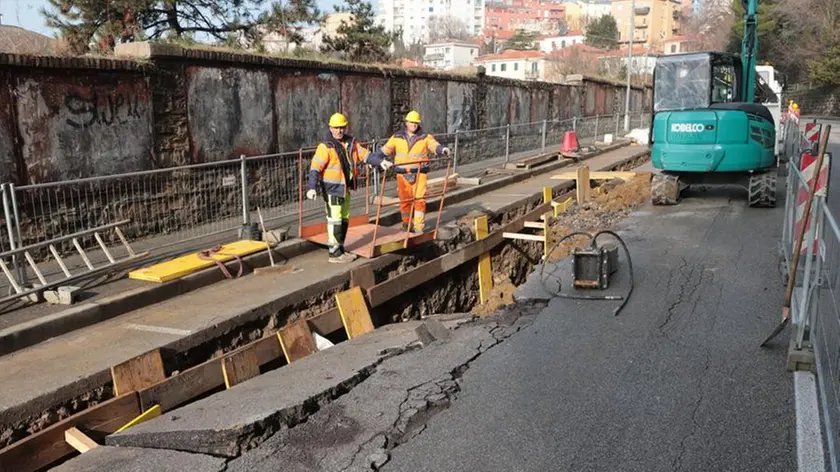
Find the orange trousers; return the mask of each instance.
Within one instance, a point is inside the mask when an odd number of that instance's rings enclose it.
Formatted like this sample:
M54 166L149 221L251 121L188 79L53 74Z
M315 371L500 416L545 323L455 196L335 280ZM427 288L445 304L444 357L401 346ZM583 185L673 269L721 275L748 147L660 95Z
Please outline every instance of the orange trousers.
M414 232L424 232L425 222L426 202L424 198L427 190L427 176L424 172L419 174L411 174L415 178L413 183L409 181L404 174L397 174L398 193L400 201L400 208L403 225L407 225L411 224L411 219L412 199L418 199L414 202L413 229Z

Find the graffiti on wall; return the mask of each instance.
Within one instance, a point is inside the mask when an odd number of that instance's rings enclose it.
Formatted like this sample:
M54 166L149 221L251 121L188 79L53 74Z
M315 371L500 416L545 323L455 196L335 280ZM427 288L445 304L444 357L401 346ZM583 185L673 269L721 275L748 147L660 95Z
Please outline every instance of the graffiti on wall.
M101 93L97 91L93 91L87 94L80 90L71 90L64 96L64 104L71 117L66 118L66 123L75 128L85 129L97 124L106 126L126 124L130 122L142 119L143 115L139 96L131 91L113 91Z

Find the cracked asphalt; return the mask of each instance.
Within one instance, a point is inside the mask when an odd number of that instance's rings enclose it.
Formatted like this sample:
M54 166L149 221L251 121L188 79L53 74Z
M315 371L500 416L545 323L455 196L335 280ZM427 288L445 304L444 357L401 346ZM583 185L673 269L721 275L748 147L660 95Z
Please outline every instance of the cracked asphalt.
M780 238L783 203L776 209L747 209L742 195L733 191L690 192L678 207L644 207L623 223L620 233L631 249L637 285L630 302L616 318L611 313L617 302L554 299L529 326L476 359L461 378L457 397L447 409L428 420L423 433L393 450L382 471L512 471L796 471L796 444L792 378L784 368L789 329L764 350L758 346L779 320L784 289L779 275L776 245Z

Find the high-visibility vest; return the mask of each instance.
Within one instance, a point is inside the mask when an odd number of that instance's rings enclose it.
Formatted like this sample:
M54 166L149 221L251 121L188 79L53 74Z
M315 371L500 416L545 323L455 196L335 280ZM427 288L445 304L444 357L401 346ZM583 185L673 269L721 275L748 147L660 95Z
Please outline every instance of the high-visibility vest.
M323 182L327 195L344 196L348 189L352 190L356 188L359 172L359 164L366 161L370 152L351 137L346 137L345 146L348 161L342 164L342 158L334 142L330 141L319 144L311 161L309 177L309 188L314 189L319 179Z
M408 131L403 128L392 136L382 148L383 153L394 158L394 169L398 172L412 172L425 171L429 165L424 162L429 160L429 154L432 152L437 153L441 145L431 134L428 134L418 128L416 135L408 136Z

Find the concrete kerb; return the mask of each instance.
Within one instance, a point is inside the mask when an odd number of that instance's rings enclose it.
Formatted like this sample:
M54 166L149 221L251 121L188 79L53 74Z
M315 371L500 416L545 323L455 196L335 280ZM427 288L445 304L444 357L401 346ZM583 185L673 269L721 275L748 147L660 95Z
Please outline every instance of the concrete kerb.
M224 280L223 274L214 266L174 281L139 288L91 302L81 304L63 311L0 330L0 355L5 355L56 337L180 295ZM567 166L568 162L558 160L494 180L487 183L446 193L446 203L457 203L533 177L538 174ZM293 239L275 246L273 250L285 259L290 259L320 248L320 246L305 240ZM267 253L261 252L242 258L248 274L253 268L269 266L270 262ZM379 224L390 225L400 223L399 211L395 209L381 215ZM618 142L583 156L587 159L629 145L629 142ZM441 198L437 197L426 201L430 211L439 210Z

